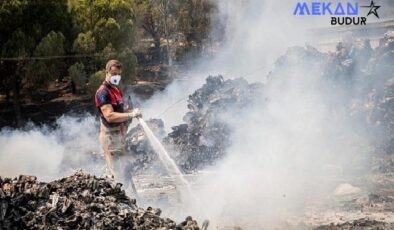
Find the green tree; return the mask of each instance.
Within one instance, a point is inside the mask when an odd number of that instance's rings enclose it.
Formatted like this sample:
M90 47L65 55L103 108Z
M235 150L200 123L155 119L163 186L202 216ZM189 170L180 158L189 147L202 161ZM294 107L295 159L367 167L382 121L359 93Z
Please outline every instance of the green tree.
M94 31L96 35L97 40L97 44L101 49L101 50L105 48L108 44L117 44L122 43L120 29L121 31L121 27L117 21L113 18L101 18L97 23Z
M160 52L161 42L163 38L166 42L168 54L167 58L170 63L171 61L171 45L170 41L175 39L178 24L177 23L176 12L179 10L180 2L179 0L169 1L171 0L137 0L136 3L136 16L138 25L153 39L155 47L158 51L160 56Z
M86 54L90 54L95 52L96 50L96 41L91 31L87 31L87 32L84 33L84 32L79 33L77 37L74 41L73 46L73 51L77 53Z
M83 91L86 87L87 75L86 77L85 66L80 62L74 64L68 68L68 73L71 79L74 83L77 89L82 89Z
M170 63L174 52L177 47L175 44L180 42L184 43L189 51L197 51L197 54L201 52L204 41L208 39L210 34L212 23L213 14L217 13L217 8L214 1L206 0L136 0L137 23L153 40L156 48L160 47L163 40L165 41L168 48L168 59Z
M160 48L161 43L161 39L164 35L164 23L162 19L162 15L160 11L160 8L158 4L158 0L136 0L137 23L144 29L146 33L150 35L154 42L156 48Z
M136 59L131 50L134 42L135 30L134 19L135 21L134 10L134 0L89 0L85 1L73 0L69 0L69 5L70 11L73 16L74 26L81 31L74 42L73 48L74 52L82 54L90 53L96 55L93 59L93 63L88 60L84 62L85 66L94 66L88 70L95 71L103 66L108 59L115 58L122 59L125 71L123 74L124 79L133 79L135 76L135 71Z
M130 48L126 48L128 49L123 49L115 58L122 62L123 68L122 75L122 79L123 85L128 84L132 84L135 79L133 76L135 76L135 70L137 62L137 59L133 52Z
M214 2L207 0L182 0L177 14L179 26L179 31L184 35L186 40L186 45L190 48L196 47L197 51L201 51L204 39L206 39L209 37L211 29L213 14L217 12L217 8Z
M88 88L90 92L91 93L93 94L103 82L105 79L105 75L106 75L104 70L100 70L90 76L89 79Z
M14 31L6 42L2 46L2 56L9 57L21 58L21 60L15 59L6 60L0 62L0 74L2 77L0 80L4 86L7 94L11 94L13 107L15 113L16 123L18 126L22 125L22 118L20 102L20 88L22 80L23 72L25 72L25 66L26 62L23 58L29 56L30 51L34 45L34 39L24 33L23 30L18 28Z
M28 70L27 66L31 64L28 60L34 54L36 47L50 31L60 31L69 40L73 35L71 25L71 19L69 14L66 0L8 0L4 1L0 1L0 50L3 61L0 62L0 67L1 83L12 96L13 103L16 116L17 125L21 125L22 119L20 104L20 97L19 95L23 80L29 80ZM47 65L41 65L42 69Z
M69 5L70 11L73 16L74 26L82 33L86 33L90 31L95 43L96 51L100 51L106 47L110 42L117 49L123 48L124 45L131 46L134 40L134 10L133 12L134 4L134 0L89 0L85 1L73 0L69 0Z
M44 58L30 61L28 66L26 67L28 75L27 81L30 86L35 86L44 85L50 81L50 80L59 79L62 71L65 67L64 60L60 58L66 53L65 46L65 37L61 32L57 32L51 31L48 35L44 37L34 50L33 55L38 58Z

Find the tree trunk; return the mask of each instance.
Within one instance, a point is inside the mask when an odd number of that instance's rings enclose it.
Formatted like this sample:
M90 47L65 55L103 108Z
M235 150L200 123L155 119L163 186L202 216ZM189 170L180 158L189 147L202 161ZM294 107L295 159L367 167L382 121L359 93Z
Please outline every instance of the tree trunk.
M23 124L23 122L21 112L20 99L19 95L20 85L18 79L18 77L14 75L11 81L12 100L14 110L15 114L16 123L17 127L21 127Z
M160 36L159 35L155 35L154 38L154 40L155 48L160 49L161 44L160 40Z
M154 57L153 59L159 61L162 59L161 47L160 36L159 34L155 34L153 37L155 46Z
M8 87L6 87L5 89L6 99L7 104L10 100L10 93Z
M164 1L163 4L164 22L164 29L167 45L167 59L169 67L170 69L172 64L171 53L171 48L169 39L168 24L168 14L167 10L168 6L168 1Z

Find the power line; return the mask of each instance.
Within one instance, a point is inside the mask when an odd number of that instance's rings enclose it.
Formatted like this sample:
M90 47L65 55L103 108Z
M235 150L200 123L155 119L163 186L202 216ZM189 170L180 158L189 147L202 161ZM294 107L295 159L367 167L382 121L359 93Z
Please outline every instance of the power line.
M186 96L184 97L183 97L178 100L169 106L160 114L159 115L158 117L161 117L163 115L170 109L174 106L188 98L190 96Z
M159 118L160 117L170 110L172 107L183 101L189 97L189 95L185 96L179 99L175 102L166 108L163 112L159 114ZM250 72L244 74L238 77L245 77L253 74L265 68L265 66L261 66L261 67L255 69Z
M117 54L112 52L113 53L103 54L98 53L94 54L84 54L66 55L47 56L40 56L22 57L0 57L0 61L16 61L35 60L45 60L58 59L77 58L82 58L97 57L101 57Z
M112 53L104 54L97 53L95 54L83 54L67 55L47 56L43 56L23 57L0 57L0 61L14 61L35 60L47 60L56 59L75 58L79 58L98 57L117 54L113 52ZM189 95L188 95L179 99L175 102L166 108L159 116L160 116L164 115L167 111L177 104L183 101L189 97ZM242 75L238 77L245 77L255 73L265 68L265 66L262 66L250 72Z
M242 75L238 77L245 77L253 74L265 68L265 66L260 66L262 67L257 68L250 72Z

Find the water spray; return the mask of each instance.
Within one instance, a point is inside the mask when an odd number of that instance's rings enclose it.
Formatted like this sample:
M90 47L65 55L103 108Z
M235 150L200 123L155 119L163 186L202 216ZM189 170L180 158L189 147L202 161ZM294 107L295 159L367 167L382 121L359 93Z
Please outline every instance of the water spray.
M191 191L190 185L188 182L184 177L182 173L174 161L169 155L162 144L161 143L153 133L145 121L140 117L137 118L137 119L141 125L149 140L153 148L158 154L159 158L166 168L168 172L175 172L175 175L178 177L182 184L184 184L189 191L190 193ZM130 95L128 98L127 102L128 108L133 108L133 107ZM131 129L130 126L126 133L129 133Z
M142 118L137 118L139 122L147 136L150 142L152 147L158 155L160 160L166 168L168 172L172 172L187 189L189 193L192 197L195 197L192 192L190 184L184 177L183 173L180 170L173 159L169 156L168 152L166 151L164 147L158 139L153 133L152 131L147 124Z

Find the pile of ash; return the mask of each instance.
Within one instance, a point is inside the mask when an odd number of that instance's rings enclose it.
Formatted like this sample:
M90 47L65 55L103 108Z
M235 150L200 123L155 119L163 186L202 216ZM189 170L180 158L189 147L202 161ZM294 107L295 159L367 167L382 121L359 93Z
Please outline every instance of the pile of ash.
M240 113L242 109L250 105L262 92L262 84L249 84L244 78L239 78L232 80L224 80L222 76L209 76L206 80L205 84L191 95L189 97L187 106L189 110L183 118L185 123L177 126L172 127L173 131L166 137L164 142L172 152L179 153L175 158L179 166L184 170L188 171L200 169L213 163L224 156L227 148L230 143L231 129L226 120L228 118Z
M146 210L138 207L135 200L127 197L121 188L122 184L117 184L104 178L100 178L78 171L73 175L62 179L47 183L37 181L36 177L32 176L20 176L14 179L8 178L0 178L0 229L199 229L196 221L188 217L188 221L183 222L178 225L170 219L160 217L161 211L160 209L147 208Z

